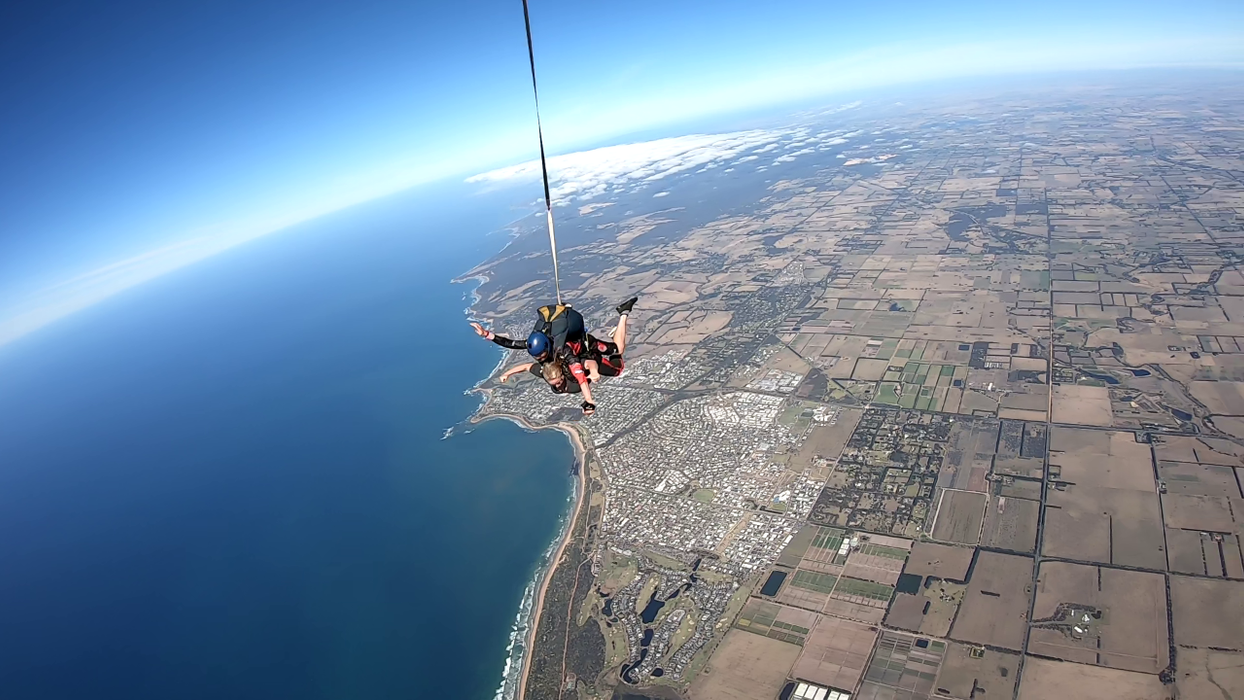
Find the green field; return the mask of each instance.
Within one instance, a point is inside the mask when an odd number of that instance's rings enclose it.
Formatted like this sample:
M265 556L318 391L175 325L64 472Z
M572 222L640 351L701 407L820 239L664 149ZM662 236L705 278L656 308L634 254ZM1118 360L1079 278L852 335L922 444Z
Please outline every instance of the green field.
M845 595L860 596L880 601L888 601L894 592L892 586L844 577L839 580L835 593Z
M837 577L833 575L803 570L797 570L788 585L827 594L833 592Z
M752 600L740 615L736 626L755 631L764 635L775 620L781 609L776 605L760 601Z
M859 551L864 554L883 557L901 561L905 560L908 555L908 551L902 548L892 547L870 543L860 546Z
M804 635L809 633L811 629L796 625L778 621L774 621L771 626Z
M875 401L882 404L898 405L900 400L897 391L897 384L884 382L879 385L879 389Z
M812 543L812 547L833 550L837 550L840 546L844 535L844 531L831 528L820 528Z
M735 625L737 628L792 644L803 645L806 637L810 630L800 626L775 620L781 610L778 606L770 603L765 603L753 600L749 602L740 615Z
M945 403L947 391L956 379L966 379L968 368L951 364L936 364L920 362L914 358L923 351L920 345L911 350L913 358L901 367L893 366L886 372L879 386L875 402L879 404L893 405L917 410L940 411ZM899 349L896 356L900 356L908 349Z

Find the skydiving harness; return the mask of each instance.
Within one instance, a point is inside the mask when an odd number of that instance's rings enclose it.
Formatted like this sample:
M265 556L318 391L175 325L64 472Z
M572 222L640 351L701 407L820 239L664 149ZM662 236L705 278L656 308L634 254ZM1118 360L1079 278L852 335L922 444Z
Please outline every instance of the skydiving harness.
M556 295L558 307L561 307L561 297L557 250L554 228L554 223L550 192L550 184L542 133L542 127L539 112L538 94L531 27L527 0L522 0L530 64L537 121L537 128L539 143L547 221L553 267Z
M560 350L562 346L568 342L579 342L587 335L582 315L568 305L561 304L541 306L537 311L541 319L537 323L535 330L543 333L551 339L556 350Z

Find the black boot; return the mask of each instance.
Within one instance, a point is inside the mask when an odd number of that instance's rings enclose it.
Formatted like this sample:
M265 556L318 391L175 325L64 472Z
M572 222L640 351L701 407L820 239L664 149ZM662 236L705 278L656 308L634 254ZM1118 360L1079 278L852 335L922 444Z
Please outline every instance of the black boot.
M638 299L637 297L633 297L616 306L616 309L620 316L630 313Z

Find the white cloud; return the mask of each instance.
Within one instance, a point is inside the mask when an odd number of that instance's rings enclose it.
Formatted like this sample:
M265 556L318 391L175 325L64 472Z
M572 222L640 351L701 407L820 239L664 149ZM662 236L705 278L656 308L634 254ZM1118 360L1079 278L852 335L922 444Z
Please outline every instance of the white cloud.
M840 132L811 134L806 127L758 129L717 134L697 134L601 148L549 158L551 194L555 205L584 200L611 193L632 192L645 186L684 173L699 173L732 163L736 164L759 159L759 154L817 143L827 137L838 137ZM502 183L539 179L540 161L530 161L476 175L467 179L468 183ZM796 154L811 152L810 148L804 148Z
M551 194L555 206L579 202L610 194L632 193L658 182L683 174L698 174L718 168L724 173L733 172L733 166L759 160L765 153L786 152L772 161L773 165L792 162L798 157L848 142L849 138L863 132L823 131L815 132L804 126L770 129L757 129L717 134L697 134L601 148L556 156L549 159ZM539 180L541 163L532 161L489 171L467 178L466 182L481 184L508 184L514 182ZM670 190L664 189L652 195L657 198L667 196ZM761 166L758 173L769 166Z

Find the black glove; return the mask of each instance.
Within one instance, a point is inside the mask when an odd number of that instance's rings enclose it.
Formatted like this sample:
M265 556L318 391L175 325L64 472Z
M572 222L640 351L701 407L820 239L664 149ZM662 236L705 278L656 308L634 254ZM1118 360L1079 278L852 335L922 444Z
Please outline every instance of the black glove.
M581 405L584 415L590 415L594 413L596 409L596 405L592 403L587 401L583 401Z

